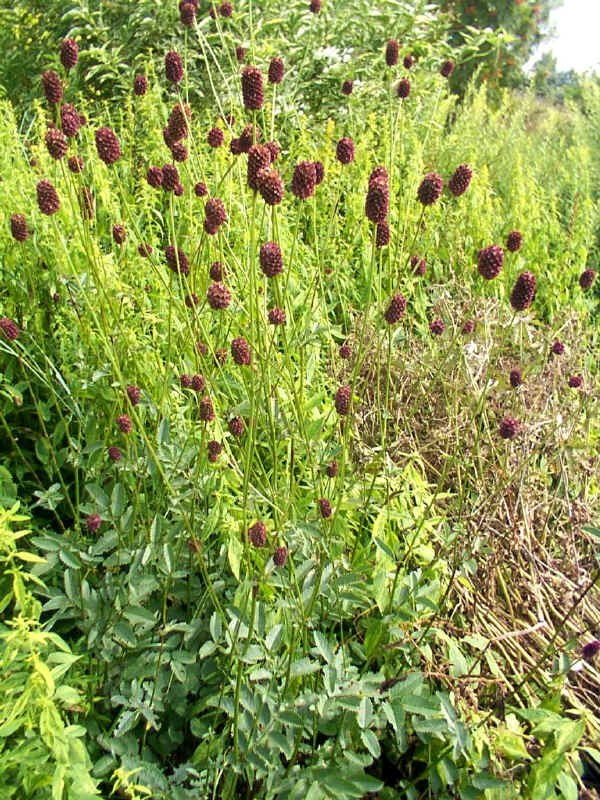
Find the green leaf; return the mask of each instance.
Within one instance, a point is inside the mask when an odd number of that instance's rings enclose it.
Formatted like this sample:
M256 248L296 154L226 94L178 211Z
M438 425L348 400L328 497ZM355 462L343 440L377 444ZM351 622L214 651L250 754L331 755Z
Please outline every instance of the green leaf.
M381 751L379 743L373 731L366 729L368 730L361 730L361 739L363 743L368 750L375 759L379 758L381 754Z
M315 630L314 635L315 643L320 654L325 661L329 664L333 661L334 656L330 646L325 637L319 632Z
M228 560L233 574L238 581L240 580L240 571L241 561L243 554L243 546L239 539L236 535L232 534L229 538L228 549Z

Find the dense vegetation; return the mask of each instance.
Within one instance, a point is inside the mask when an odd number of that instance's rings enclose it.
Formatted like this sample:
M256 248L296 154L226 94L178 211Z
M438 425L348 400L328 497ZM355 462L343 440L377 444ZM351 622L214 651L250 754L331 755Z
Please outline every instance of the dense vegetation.
M598 282L600 90L582 83L577 109L518 94L460 81L460 101L451 78L495 32L474 30L449 50L448 11L410 3L296 5L275 14L267 2L218 12L138 2L125 32L119 1L89 13L55 0L37 43L18 38L43 9L20 3L10 22L22 52L10 48L1 70L9 95L21 80L22 95L0 102L0 367L0 791L7 798L364 798L578 798L584 772L600 762L598 713L600 613L598 589ZM85 32L93 24L111 44L100 53Z

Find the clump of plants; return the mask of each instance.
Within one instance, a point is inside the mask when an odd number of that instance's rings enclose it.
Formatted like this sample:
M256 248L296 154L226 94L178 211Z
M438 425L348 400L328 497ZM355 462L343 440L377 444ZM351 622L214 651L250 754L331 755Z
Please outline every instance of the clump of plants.
M98 790L165 798L540 797L573 797L581 783L580 749L594 733L593 702L597 581L592 510L598 497L595 334L585 326L597 291L590 242L597 215L580 131L550 116L539 163L480 134L491 129L525 149L527 110L508 97L499 112L490 112L480 91L457 110L447 84L455 61L419 58L394 37L371 56L369 84L336 87L336 116L324 124L305 117L284 47L263 59L251 12L240 14L249 44L233 65L235 82L222 88L218 58L208 74L214 101L196 106L190 92L189 53L208 46L195 3L180 4L181 42L165 51L160 75L132 71L127 103L96 108L70 88L81 54L76 40L63 42L58 63L41 74L39 112L24 155L8 105L2 123L0 202L7 211L0 247L4 256L0 342L3 364L0 416L9 468L1 474L7 498L17 494L35 517L35 576L45 630L57 632L86 663L88 703L70 710L83 730ZM239 12L225 3L211 13L216 29ZM320 3L309 4L305 24L319 27ZM549 186L546 166L560 150L561 164Z

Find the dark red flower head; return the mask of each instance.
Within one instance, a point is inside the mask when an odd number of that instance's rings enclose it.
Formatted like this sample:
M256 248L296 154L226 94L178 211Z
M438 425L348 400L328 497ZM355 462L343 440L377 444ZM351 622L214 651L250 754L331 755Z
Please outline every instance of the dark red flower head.
M347 79L343 81L341 89L342 93L347 96L351 95L353 91L353 81L349 79Z
M595 640L590 642L583 646L582 651L582 655L584 659L588 662L592 662L600 651L600 640Z
M309 6L309 10L313 13L319 13L321 9L321 0L310 0Z
M478 273L489 280L495 278L499 273L503 265L504 255L502 248L496 245L492 245L478 251Z
M209 275L213 281L219 282L223 280L224 272L221 262L216 261L211 264L209 271Z
M40 211L44 214L51 215L57 212L60 207L60 201L55 188L48 180L41 180L37 185L37 200Z
M401 99L406 99L410 95L411 87L410 81L406 78L402 78L399 82L396 89L397 96Z
M218 8L218 12L220 16L226 18L230 18L233 12L233 8L232 4L229 0L225 0Z
M0 320L0 330L3 334L8 340L13 341L17 339L20 335L20 331L16 323L12 320L6 317L2 317Z
M60 59L63 66L67 71L73 68L77 64L79 50L77 42L71 38L65 38L63 41L61 46Z
M248 530L248 537L251 543L255 547L260 548L265 546L267 539L267 532L266 527L263 522L257 520Z
M325 519L331 517L332 513L332 509L330 501L326 498L321 498L318 500L321 516L321 517Z
M180 20L183 26L192 26L194 22L196 13L196 8L194 4L189 2L181 4L180 10Z
M119 224L115 224L113 227L112 232L113 239L116 244L120 245L124 243L126 239L126 231L123 225Z
M46 99L50 104L56 104L61 101L63 94L62 84L57 73L52 70L47 70L42 75L42 84Z
M99 514L92 514L87 517L86 521L86 525L89 532L93 533L97 532L103 522Z
M421 258L417 255L413 255L411 258L410 263L413 270L414 274L422 277L425 273L426 269L426 260L423 258Z
M574 375L569 377L568 384L570 388L580 388L583 382L582 377L578 375Z
M348 137L344 137L338 141L336 151L336 157L341 164L346 165L354 161L354 143L352 139Z
M162 186L163 182L163 171L158 166L152 166L148 168L146 175L146 179L149 185L154 188L158 188Z
M167 126L163 133L164 140L168 147L172 147L173 143L187 137L188 133L188 121L191 116L191 108L186 104L182 106L181 103L176 103L169 116Z
M351 398L351 390L349 385L343 385L338 388L335 397L335 406L337 413L343 416L348 414Z
M522 311L528 308L533 301L535 295L537 279L533 273L529 272L523 272L518 277L515 283L511 294L510 301L512 306L515 311Z
M521 248L522 242L522 235L520 231L513 230L508 234L506 244L506 248L511 252L517 252Z
M64 157L68 149L68 142L62 131L56 128L51 128L46 132L45 139L45 143L48 151L52 158L59 160Z
M564 352L564 344L559 340L554 340L554 341L551 347L551 353L555 355L562 355Z
M217 228L227 221L227 214L223 202L218 198L211 197L207 200L205 206L205 214L206 220L211 226L215 226Z
M69 170L73 173L78 173L82 172L84 168L84 164L83 160L81 156L73 156L68 159L68 166Z
M141 397L141 392L138 386L132 385L128 385L126 388L126 392L130 402L132 406L138 405Z
M264 102L264 94L262 74L258 68L253 66L244 67L241 78L243 101L245 108L252 110L260 110Z
M579 284L581 288L585 290L590 288L595 280L596 274L595 270L591 269L585 269L581 274L579 278Z
M196 294L192 292L191 294L187 294L184 299L184 302L187 308L192 309L199 304L199 299Z
M284 309L277 307L275 307L269 310L268 319L270 324L275 326L285 324L286 320L286 315Z
M294 170L291 185L291 190L295 196L302 199L306 199L314 194L316 182L316 177L315 162L303 161L297 164Z
M284 185L281 177L275 169L264 169L258 175L258 188L262 198L269 205L273 206L282 202L284 194Z
M425 206L434 204L441 196L443 188L443 180L439 174L432 172L426 175L419 186L417 194L418 200Z
M162 168L162 187L164 191L175 191L176 187L180 184L180 176L177 167L173 164L165 164Z
M23 242L27 240L29 233L25 216L19 213L11 215L10 222L11 233L14 239L19 242Z
M203 182L197 182L194 187L194 192L197 197L205 197L208 193L207 185Z
M472 176L472 169L467 164L463 164L456 168L456 169L448 183L448 187L454 196L460 196L467 190L470 184Z
M271 163L275 162L280 154L281 150L280 146L274 141L268 141L265 145L269 151L271 158Z
M275 84L279 84L282 80L284 76L284 64L282 59L278 57L274 57L271 61L269 66L268 75L268 79L270 83Z
M414 58L410 55L406 55L403 60L403 64L406 69L411 69L414 63Z
M179 83L183 77L183 64L180 55L175 51L169 51L165 56L165 73L167 80L173 83Z
M451 75L454 70L455 63L451 60L447 60L443 62L443 63L440 69L440 73L443 77L447 78Z
M390 239L390 228L388 222L385 220L377 224L376 235L376 247L381 248L389 245Z
M334 478L338 475L339 469L338 462L334 459L327 465L326 472L329 478Z
M249 365L251 362L251 353L249 343L242 337L234 339L231 344L231 350L232 356L236 364L241 365Z
M365 214L368 219L375 223L382 223L386 218L388 213L389 201L389 193L387 181L382 177L370 180L365 202Z
M267 242L260 247L259 260L262 271L267 277L272 278L283 271L283 263L281 250L278 244L274 242Z
M117 417L117 425L120 431L125 434L129 434L133 428L132 422L129 416L124 414Z
M222 446L217 440L212 440L207 443L208 457L208 462L215 463L222 451Z
M138 252L140 256L146 258L150 258L153 252L153 247L146 243L140 243L138 246Z
M467 319L464 323L462 328L462 332L465 334L469 334L473 332L475 324L473 319Z
M244 153L248 153L252 145L259 142L263 134L258 126L249 125L245 126L239 138L239 143L240 151Z
M81 121L80 116L74 106L65 102L61 107L60 111L61 125L62 131L67 137L72 138L76 136L81 126Z
M399 53L399 42L395 39L391 39L387 41L385 53L385 58L387 66L394 66L398 63Z
M113 165L119 158L121 154L119 141L113 131L109 128L104 126L100 128L96 131L95 138L96 146L99 158L107 165Z
M229 420L228 425L229 431L236 439L243 435L245 428L244 422L240 416L235 416Z
M502 439L513 439L517 434L519 430L519 424L517 420L511 417L507 417L502 420L499 425L499 433Z
M137 74L134 79L133 88L134 94L137 96L142 96L146 94L148 87L148 82L146 76L143 74Z
M518 388L522 383L522 376L521 372L518 368L514 368L510 373L509 377L510 385L514 388Z
M338 351L339 357L343 360L349 360L352 356L352 348L347 343L343 343L340 347Z
M208 287L207 294L207 299L209 306L215 310L223 310L227 308L231 301L231 294L225 285L219 282L215 282Z
M200 399L198 406L199 414L199 419L205 422L209 422L213 420L215 415L211 399L207 394Z
M279 546L275 551L273 558L274 565L277 567L283 567L287 561L288 553L287 547L283 546Z
M122 454L119 448L115 446L108 447L108 456L110 460L114 462L118 462L121 458Z
M445 324L442 319L438 318L432 320L429 327L430 331L433 335L438 336L442 335L445 329Z
M185 253L179 248L176 249L173 245L170 245L165 248L165 256L169 269L176 274L189 275L189 260Z
M317 186L321 184L324 178L324 166L321 162L317 161L313 162L315 170L315 183Z
M253 144L248 151L247 176L247 182L249 187L255 191L259 189L259 177L262 171L269 167L271 159L270 152L266 146L259 144Z
M191 388L192 382L192 380L189 375L184 373L180 377L180 383L181 387L185 389L187 388Z
M224 133L220 128L215 126L208 132L207 137L207 141L209 145L213 148L218 148L223 144L224 140Z

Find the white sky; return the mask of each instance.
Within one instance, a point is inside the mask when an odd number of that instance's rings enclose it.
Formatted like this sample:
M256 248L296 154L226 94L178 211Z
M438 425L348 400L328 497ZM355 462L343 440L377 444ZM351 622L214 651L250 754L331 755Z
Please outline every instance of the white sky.
M571 69L581 72L594 69L600 73L600 0L564 0L563 5L552 12L550 22L555 31L555 38L544 41L530 63L531 64L544 53L550 51L557 57L557 71L565 71Z

